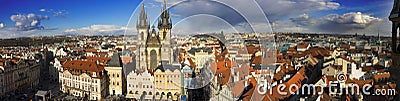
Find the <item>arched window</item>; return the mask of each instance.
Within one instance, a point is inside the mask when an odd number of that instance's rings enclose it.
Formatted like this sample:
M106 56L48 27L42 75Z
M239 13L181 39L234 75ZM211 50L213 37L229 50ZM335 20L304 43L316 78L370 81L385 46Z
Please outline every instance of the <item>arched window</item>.
M155 50L151 50L150 53L150 61L151 59L150 67L151 69L156 68L157 64L158 64L157 61L157 52Z
M141 40L144 40L144 35L145 35L142 31L141 33Z

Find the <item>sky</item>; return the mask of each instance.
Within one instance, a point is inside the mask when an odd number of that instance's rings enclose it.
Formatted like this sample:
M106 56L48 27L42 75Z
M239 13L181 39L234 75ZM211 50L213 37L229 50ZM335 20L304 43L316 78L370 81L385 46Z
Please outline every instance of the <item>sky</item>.
M384 36L390 36L391 24L387 17L388 17L393 4L393 0L166 0L174 26L172 30L172 34L191 34L221 32L229 33L242 32L291 32L353 34L356 33L370 35L376 35L379 33ZM158 15L160 14L164 0L120 0L116 1L104 0L0 0L0 7L4 8L0 10L0 38L9 38L33 36L69 35L130 34L136 33L135 24L141 9L140 5L143 2L152 25L156 25Z

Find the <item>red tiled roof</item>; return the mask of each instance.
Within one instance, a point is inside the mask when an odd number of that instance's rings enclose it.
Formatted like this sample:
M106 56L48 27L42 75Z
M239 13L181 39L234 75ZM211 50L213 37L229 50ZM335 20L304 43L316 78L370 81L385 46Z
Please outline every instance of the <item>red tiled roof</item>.
M255 46L250 46L246 47L248 54L255 54L256 52L261 50L261 49L258 45L257 47Z
M253 87L249 90L243 94L241 95L245 98L241 99L244 101L251 101L252 100L252 96L256 88L257 84L257 82L255 78L254 77L250 77L252 78L247 79L248 86L252 85Z
M350 45L342 45L340 46L341 50L349 50L350 49Z
M310 45L306 43L301 42L303 43L299 43L297 46L297 48L306 48Z
M67 60L67 58L61 58L57 59L59 60L61 64L66 62Z
M232 89L232 93L234 97L239 97L245 87L244 88L245 84L244 85L245 81L246 80L241 80L239 81L234 83Z
M347 78L346 83L352 83L356 84L360 87L362 87L367 84L371 84L375 81L371 80L362 80L352 79L348 79Z
M98 60L99 63L103 63L105 65L110 59L111 61L111 57L97 56L86 56L85 58L89 61L97 62Z
M362 71L367 72L371 72L369 71L375 70L379 71L380 70L385 69L385 67L377 65L373 66L369 66L361 67L362 69Z
M192 68L196 67L196 65L191 58L187 58L188 62L189 60L190 65Z
M96 62L90 61L76 60L73 60L69 61L62 66L63 68L68 69L72 69L85 70L94 72L98 72L103 70L104 68L105 67L96 64Z
M303 66L290 80L282 84L286 85L286 87L283 91L287 92L288 94L289 92L289 90L293 92L295 92L299 89L295 89L297 88L295 87L290 88L290 85L294 84L298 86L297 87L301 88L302 84L303 81L306 80L305 72L305 68ZM278 94L278 88L279 90L281 89L277 87L279 86L274 86L274 87L268 90L267 92L271 92L270 90L272 90L272 94L271 93L267 93L266 98L265 96L263 100L266 101L270 100L275 101L283 100L284 99L291 96L291 94L281 95L283 94Z
M256 56L252 58L250 62L252 63L250 64L257 64L255 65L262 64L269 64L276 63L278 57L276 56L280 56L278 55L282 53L279 53L279 51L269 50L271 51L266 50L268 51L265 51L266 56L265 57L263 56ZM278 58L281 58L282 60L283 57L284 56L280 55L281 57Z
M289 46L288 51L296 51L296 46L292 46L294 47L290 47Z
M217 80L217 84L222 85L224 85L228 83L230 79L231 76L230 69L226 68L217 68L216 75L218 79Z
M381 74L377 74L373 76L375 82L379 82L380 79L385 79L385 78L389 79L391 75L388 73L383 73Z

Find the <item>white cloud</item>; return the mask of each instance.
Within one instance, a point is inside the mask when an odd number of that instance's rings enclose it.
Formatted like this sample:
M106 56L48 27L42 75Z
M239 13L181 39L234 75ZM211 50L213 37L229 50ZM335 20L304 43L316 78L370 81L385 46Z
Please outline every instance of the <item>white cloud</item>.
M330 0L256 0L267 15L270 20L278 20L285 19L285 18L299 14L305 13L313 11L329 10L338 9L340 6L340 4L336 2L334 2Z
M31 13L27 15L20 14L14 15L13 14L10 18L11 20L15 22L15 27L19 30L24 31L40 29L44 29L44 27L40 25L40 22L43 20L47 20L50 18L47 16L36 15L32 13Z
M300 26L293 22L287 21L277 21L273 23L273 27L275 32L302 32L311 31L308 28Z
M375 22L381 21L383 19L372 17L371 15L363 14L360 12L351 12L341 15L335 14L331 14L324 17L322 18L325 20L341 24L362 24L360 25L369 24Z
M180 23L175 23L179 28L175 28L175 31L180 31L176 33L217 32L224 29L224 32L234 31L235 28L238 32L247 31L250 27L246 22L250 22L254 29L262 29L256 32L263 32L261 31L269 32L270 28L268 23L274 23L274 27L275 31L292 32L326 33L369 33L376 33L372 30L387 30L381 26L385 26L388 23L386 19L375 17L371 15L358 12L351 12L343 14L331 14L321 17L319 16L313 17L307 14L308 12L315 16L315 12L320 12L339 9L342 5L332 0L255 0L263 12L260 14L265 14L270 22L263 20L267 18L258 15L260 15L259 9L255 9L252 0L217 0L213 1L197 0L167 0L167 6L172 7L172 15L181 19L199 14L206 14L216 16L231 24L233 26L226 26L226 23L221 23L221 21L215 21L215 19L209 19L184 21L190 23L185 25L179 25ZM161 3L165 0L152 0ZM182 1L186 1L174 6L172 5ZM238 13L244 13L244 17ZM384 34L388 32L380 32ZM219 1L221 2L214 2Z
M5 29L1 29L0 32L0 37L1 35L0 39L12 38L21 37L34 36L36 34L37 30L21 31L20 31L16 28L3 28Z
M251 29L250 24L256 32L271 32L270 28L269 23L272 22L280 21L289 19L291 16L305 13L314 11L329 10L338 9L341 4L328 0L254 0L218 0L214 1L196 0L167 0L167 6L172 7L172 15L173 15L182 19L195 15L200 14L206 14L216 16L224 20L233 26L239 32L249 32L249 29ZM218 25L221 24L219 21L213 21L213 19L203 19L205 20L196 19L198 20L186 21L191 23L186 25L185 29L179 27L179 33L210 32L219 32L219 30L227 30L231 30L230 26ZM297 23L292 23L289 25L295 25L290 27L286 24L284 28L276 28L283 30L292 30L294 29L302 31L311 30L308 28L304 28L295 24ZM303 25L315 24L315 21L301 21L304 23ZM154 0L154 1L162 3L165 1L163 0ZM309 19L308 15L302 17ZM295 19L300 21L304 19ZM178 5L171 6L176 3ZM178 3L182 1L186 2ZM269 21L265 20L268 19ZM223 31L228 32L230 31Z
M337 9L341 6L339 3L328 0L214 0L210 1L204 0L166 0L168 6L174 5L173 9L176 9L176 14L183 15L197 14L200 13L217 14L223 16L228 16L236 20L238 16L234 16L230 10L233 10L229 6L233 7L233 9L238 10L237 12L248 14L251 17L257 16L260 13L265 13L270 20L275 20L284 19L289 17L295 15L312 11L330 10ZM163 4L164 0L154 0ZM265 19L264 17L256 18L257 19ZM257 12L260 9L264 12ZM258 4L259 5L255 5L254 2Z
M314 19L310 18L308 14L303 14L299 15L299 16L294 18L290 18L291 21L303 26L307 26L314 25L318 22Z
M59 18L66 18L67 16L65 15L70 14L66 11L64 10L61 10L57 11L51 11L52 14L53 12L53 16Z
M41 9L38 11L44 12L47 10L45 9Z
M382 19L366 14L362 14L361 12L351 12L340 15L336 14L330 14L325 16L321 18L312 18L305 14L299 16L294 18L290 18L291 22L295 23L297 27L303 27L312 29L316 31L329 32L338 32L351 33L356 32L365 31L365 29L369 29L372 27L377 27L376 24L381 24L382 20Z
M134 28L130 28L114 25L90 25L92 26L85 27L74 29L66 29L64 32L64 33L80 35L102 35L117 34L121 35L124 34L125 30L129 33L128 34L133 32L134 30Z
M0 23L0 28L4 28L6 25L4 23Z

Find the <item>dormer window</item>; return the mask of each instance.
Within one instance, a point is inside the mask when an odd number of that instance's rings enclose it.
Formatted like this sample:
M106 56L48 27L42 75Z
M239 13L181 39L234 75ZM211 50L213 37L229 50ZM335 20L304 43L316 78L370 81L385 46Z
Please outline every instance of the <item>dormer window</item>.
M92 75L92 77L97 77L96 72L93 72Z

